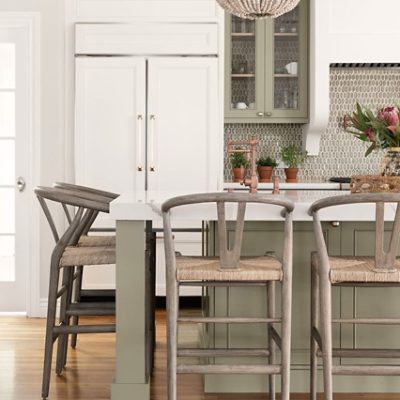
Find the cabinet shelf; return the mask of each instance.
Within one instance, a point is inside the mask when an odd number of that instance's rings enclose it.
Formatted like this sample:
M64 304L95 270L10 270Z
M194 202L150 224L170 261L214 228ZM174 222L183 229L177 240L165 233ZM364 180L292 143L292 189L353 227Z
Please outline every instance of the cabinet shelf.
M231 77L234 78L255 78L255 74L231 74Z
M292 74L274 74L274 78L298 78L298 75Z
M280 38L290 38L297 37L300 35L296 32L287 32L281 33L283 32L278 32L273 34L275 35L273 36Z
M241 40L255 40L255 33L232 33L231 35L232 39Z

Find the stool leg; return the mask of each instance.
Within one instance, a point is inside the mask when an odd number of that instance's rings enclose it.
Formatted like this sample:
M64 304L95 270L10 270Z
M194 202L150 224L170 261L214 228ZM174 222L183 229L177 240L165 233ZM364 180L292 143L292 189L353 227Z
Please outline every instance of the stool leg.
M333 400L332 375L332 325L331 294L331 285L328 273L318 275L320 284L319 290L320 302L320 315L322 340L323 364L324 390L324 400Z
M52 358L53 350L53 339L55 339L53 329L55 325L55 321L57 302L58 281L59 277L58 260L55 262L52 260L50 271L49 289L46 328L45 348L44 361L42 384L42 398L45 399L48 397L49 392L51 369Z
M73 268L63 268L62 286L67 288L61 297L60 308L60 312L59 323L62 327L67 325L67 318L66 314L67 308L71 298L70 296L71 280L71 271L73 271ZM59 335L57 350L56 371L56 375L61 375L64 366L66 361L66 355L68 343L68 334L63 333Z
M288 276L289 272L284 276L282 284L282 356L281 393L281 400L290 400L290 361L291 353L290 355L291 347L291 311L292 289L291 280Z
M68 268L68 289L66 303L66 308L67 310L70 306L72 302L73 289L74 277L75 269L73 268ZM68 344L69 334L67 334L65 339L64 344L62 355L62 368L65 368L67 362L68 350ZM71 321L71 316L65 316L66 325L70 327Z
M267 284L267 302L268 318L275 318L276 313L275 308L275 282L270 280ZM269 328L273 326L273 324L269 324L267 328L268 328L268 345L270 353L269 362L271 365L276 363L276 350L274 341L270 332L269 333ZM276 400L275 375L271 374L268 378L269 378L269 400Z
M77 276L75 281L73 297L73 302L76 303L80 302L81 292L82 286L83 266L78 266L76 269ZM74 350L76 348L77 340L77 334L75 333L71 335L71 346ZM75 326L79 324L79 316L73 316L72 319L71 325Z
M319 300L318 287L318 276L316 266L312 264L311 269L311 319L310 342L310 400L317 400L317 347L318 349L317 343L313 335L313 329L318 327Z
M167 294L166 298L167 302L167 368L168 400L177 400L177 352L178 330L177 322L179 305L178 284L174 276L166 276L171 280L167 284Z

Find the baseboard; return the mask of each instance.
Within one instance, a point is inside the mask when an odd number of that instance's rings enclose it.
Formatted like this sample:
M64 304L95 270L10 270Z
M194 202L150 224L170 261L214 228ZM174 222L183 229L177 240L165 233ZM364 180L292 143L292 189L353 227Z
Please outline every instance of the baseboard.
M39 310L39 315L35 315L35 317L40 318L46 318L47 316L47 309L48 299L46 298L42 298L40 299Z

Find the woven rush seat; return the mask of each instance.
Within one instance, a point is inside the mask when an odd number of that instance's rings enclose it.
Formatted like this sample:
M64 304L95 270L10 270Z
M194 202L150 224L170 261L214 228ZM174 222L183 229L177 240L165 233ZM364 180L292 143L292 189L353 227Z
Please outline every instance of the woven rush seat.
M116 260L115 253L115 248L111 247L99 247L101 246L93 247L84 247L68 246L64 251L62 256L60 260L60 266L67 267L67 266L88 265L94 265L115 264Z
M382 271L377 271L375 264L375 259L372 257L329 257L330 270L329 274L331 283L354 282L362 283L365 282L383 283L400 282L400 260L396 260L395 265L396 271L390 271L382 269ZM318 262L316 256L313 262Z
M88 235L84 236L83 236L79 239L78 246L84 247L99 246L114 246L115 248L116 242L116 236L114 235L102 235L104 236L96 235L86 236Z
M282 265L276 258L270 256L241 258L238 269L232 269L222 270L220 266L219 257L191 257L184 256L176 258L177 276L177 281L272 281L281 281L283 276Z

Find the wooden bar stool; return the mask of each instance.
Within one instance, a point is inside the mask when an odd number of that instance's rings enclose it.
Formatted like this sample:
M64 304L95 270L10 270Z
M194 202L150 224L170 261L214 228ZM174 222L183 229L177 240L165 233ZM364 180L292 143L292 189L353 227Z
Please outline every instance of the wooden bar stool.
M274 374L281 374L282 384L282 400L289 400L290 388L290 354L292 275L292 212L295 205L289 200L277 196L243 193L207 193L176 197L165 202L162 207L164 226L166 262L167 306L167 352L168 400L177 400L177 374L205 373L210 374L268 374L270 381L270 399L275 399ZM247 317L209 317L183 318L179 316L179 286L194 283L203 286L214 284L226 286L237 285L245 286L264 285L268 288L268 317L251 318ZM219 244L219 257L176 257L171 226L170 215L177 207L201 203L216 203L218 224ZM268 348L256 349L178 349L178 322L241 324L263 323L267 325ZM260 212L267 212L267 205L281 207L285 222L285 233L283 257L282 263L272 256L240 258L245 212L248 203L259 203L253 205ZM209 362L198 365L178 364L177 359L189 356L208 359L212 357L229 357L254 356L269 357L269 364L250 365L246 364L226 365L214 364ZM232 249L228 249L227 242L226 215L226 207L237 207L237 213L234 245ZM282 317L275 316L274 282L282 283ZM276 363L276 345L281 349L281 363ZM274 326L281 323L282 335L280 336Z
M74 271L76 266L103 265L115 264L115 246L78 246L79 239L93 220L93 216L100 212L107 212L108 208L105 200L99 197L95 201L92 195L89 199L82 195L80 197L67 190L55 188L36 187L35 191L51 229L56 242L51 258L45 346L45 351L42 388L42 397L47 399L49 392L50 376L51 370L53 347L54 342L58 339L58 344L56 368L56 373L60 375L66 361L66 351L68 334L81 333L115 332L115 324L91 325L69 325L69 319L74 316L88 316L115 315L115 303L75 303L71 300ZM65 207L78 207L69 225L61 236L58 232L48 205L48 201L57 203ZM57 299L60 299L59 321L56 323Z
M115 302L115 290L105 289L82 289L84 266L75 266L74 281L72 299L72 303L78 303L85 299L92 301L96 299L104 299ZM95 188L64 182L54 182L53 187L69 191L76 196L103 202L106 209L105 213L109 213L109 205L112 200L116 199L119 195L115 193L101 190ZM78 246L88 247L105 246L111 246L115 248L116 242L115 229L97 229L95 234L89 233L99 213L95 211L91 220L87 225L78 242ZM69 225L72 221L72 215L67 206L62 204ZM77 339L77 333L71 334L71 347L76 349ZM71 321L71 325L77 325L79 322L79 316L77 315L72 317ZM102 231L111 233L113 234L102 235L96 234Z
M371 193L369 194L360 194L344 195L326 198L318 201L311 206L309 212L313 217L317 248L317 253L312 253L311 270L311 376L310 389L311 395L310 400L317 400L317 357L322 356L323 364L324 400L333 400L333 392L332 375L400 375L400 366L372 365L333 365L332 357L371 358L393 358L393 349L341 348L332 348L332 324L373 324L400 325L400 318L340 318L332 319L332 286L364 286L368 287L379 286L400 286L400 261L396 259L400 235L400 193ZM319 211L333 206L354 204L371 203L375 205L376 212L375 231L375 257L329 257L319 217ZM397 207L390 240L386 252L384 244L384 215L385 203L396 203Z

